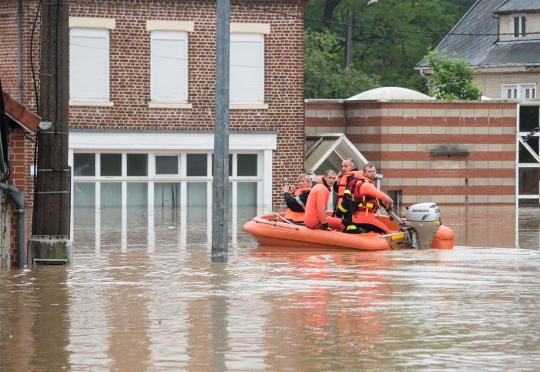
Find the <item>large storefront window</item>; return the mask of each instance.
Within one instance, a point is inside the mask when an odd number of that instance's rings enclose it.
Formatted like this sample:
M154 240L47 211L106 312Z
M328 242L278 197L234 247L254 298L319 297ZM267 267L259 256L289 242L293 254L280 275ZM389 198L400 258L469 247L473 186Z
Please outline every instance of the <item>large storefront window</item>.
M213 165L214 133L189 131L123 131L113 132L72 130L69 135L69 164L72 168L72 231L91 225L95 226L95 234L87 238L94 241L96 251L108 250L120 246L122 251L126 251L130 240L141 242L146 238L148 242L140 246L149 250L177 241L179 245L186 246L186 241L210 244L213 203ZM260 214L272 208L273 155L277 148L277 132L233 132L229 132L229 190L228 194L229 214L233 242L236 235L238 221Z
M208 206L212 196L212 183L213 153L177 153L173 154L153 153L131 153L127 152L117 153L82 152L73 154L73 178L74 182L73 203L74 207L94 207L97 203L99 208L125 207L175 207ZM260 204L261 196L261 153L230 153L229 158L229 204L243 206Z

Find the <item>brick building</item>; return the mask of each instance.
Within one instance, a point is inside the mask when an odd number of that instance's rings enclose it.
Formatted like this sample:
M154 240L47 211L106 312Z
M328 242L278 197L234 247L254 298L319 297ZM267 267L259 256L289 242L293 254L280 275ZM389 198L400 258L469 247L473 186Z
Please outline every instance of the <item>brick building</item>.
M77 207L154 206L211 206L214 98L216 2L198 0L70 0L70 145L69 162L73 169L72 206ZM230 119L230 198L233 205L259 205L266 208L283 203L279 187L284 178L294 177L303 171L304 138L303 101L303 11L308 0L247 0L231 6ZM39 74L40 36L40 11L52 3L33 0L22 0L20 10L17 0L1 0L0 5L0 29L3 39L0 49L0 71L5 91L13 96L20 95L20 101L32 110L36 107L31 62L35 73ZM27 210L32 210L33 177L28 174L34 159L34 143L23 136L22 130L15 130L24 144L25 156L22 166L27 172L24 183L27 193ZM33 44L33 56L30 60L31 39Z
M340 101L306 100L306 136L324 138L324 133L337 134L342 133L367 160L374 163L383 177L380 181L381 189L391 195L403 205L429 201L447 205L474 204L501 204L516 205L516 136L518 103L509 101L437 101L431 100L417 101L376 99L372 100L344 100ZM338 170L339 162L329 161Z

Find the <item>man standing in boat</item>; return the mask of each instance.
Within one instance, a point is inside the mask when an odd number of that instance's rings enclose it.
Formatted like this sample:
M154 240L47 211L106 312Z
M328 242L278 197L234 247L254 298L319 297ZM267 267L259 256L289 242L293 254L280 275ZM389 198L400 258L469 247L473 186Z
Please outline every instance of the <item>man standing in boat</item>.
M342 231L344 227L340 218L332 217L327 216L326 210L330 194L330 191L336 180L336 173L330 169L325 171L324 176L319 178L316 185L312 189L307 199L306 210L304 220L306 227L313 229L319 229L328 230L337 229L338 231Z

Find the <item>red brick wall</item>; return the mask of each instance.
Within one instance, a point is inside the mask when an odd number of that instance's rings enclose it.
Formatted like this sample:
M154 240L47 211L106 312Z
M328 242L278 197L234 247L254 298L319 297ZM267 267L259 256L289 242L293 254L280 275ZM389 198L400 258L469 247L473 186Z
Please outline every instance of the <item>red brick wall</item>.
M216 16L215 2L201 1L106 1L71 1L70 15L77 17L106 17L116 19L116 29L110 32L110 98L115 107L70 107L71 128L84 129L153 129L212 130L214 125L215 32ZM268 13L240 6L231 5L231 22L270 24L271 32L265 36L265 102L269 106L268 110L230 110L230 130L269 130L277 132L277 151L273 158L273 201L277 204L283 203L280 188L282 177L294 178L303 171L303 20L272 12L281 12L301 17L306 1L279 0L270 2L251 0L242 3L268 9ZM167 109L147 108L150 101L150 34L146 29L146 20L165 20L194 21L195 31L189 33L189 91L188 102L194 105L192 109Z

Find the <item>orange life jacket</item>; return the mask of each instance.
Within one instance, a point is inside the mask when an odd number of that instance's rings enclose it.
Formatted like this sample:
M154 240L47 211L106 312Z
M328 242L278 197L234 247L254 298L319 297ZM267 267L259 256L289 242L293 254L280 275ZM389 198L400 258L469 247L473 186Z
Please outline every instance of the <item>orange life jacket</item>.
M338 197L336 205L338 208L341 204L345 193L349 193L350 188L348 187L350 182L349 178L353 177L353 180L357 171L350 171L341 177L340 182L338 186Z
M355 175L355 179L349 183L349 188L352 194L352 200L355 205L357 205L356 210L358 211L365 212L365 215L372 214L376 213L380 207L380 202L379 198L371 194L367 194L362 186L367 183L369 184L373 184L373 180L365 176L362 171L358 171Z
M304 218L305 210L306 206L302 203L299 197L300 195L306 191L311 191L311 188L305 188L303 189L298 189L294 194L295 198L297 202L304 210L304 212L297 212L293 211L289 208L288 207L286 211L284 217L285 218L293 222L298 223L302 223L304 222Z

